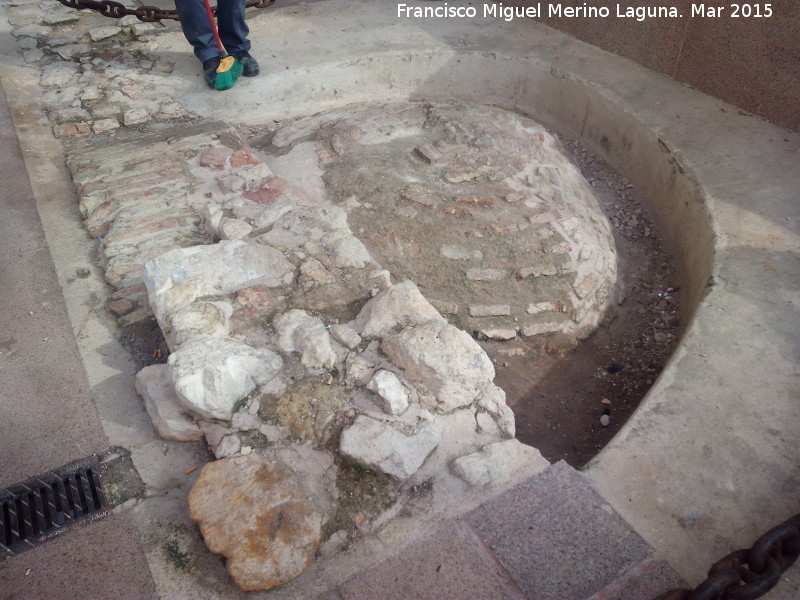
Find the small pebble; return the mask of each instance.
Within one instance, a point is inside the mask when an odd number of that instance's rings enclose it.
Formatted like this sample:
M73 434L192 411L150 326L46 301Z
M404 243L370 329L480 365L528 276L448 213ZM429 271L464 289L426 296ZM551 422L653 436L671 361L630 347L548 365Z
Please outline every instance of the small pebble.
M609 425L610 421L610 411L609 409L605 409L600 419L600 422L603 427L607 427Z

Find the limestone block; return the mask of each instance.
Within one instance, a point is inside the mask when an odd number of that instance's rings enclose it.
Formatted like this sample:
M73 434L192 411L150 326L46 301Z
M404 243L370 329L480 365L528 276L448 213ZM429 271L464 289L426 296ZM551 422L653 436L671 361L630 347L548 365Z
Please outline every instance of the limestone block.
M224 458L238 454L242 448L241 441L237 435L233 434L223 437L214 450L215 457L218 459Z
M424 421L412 435L405 435L390 425L360 414L353 424L343 431L340 442L340 453L363 465L401 480L407 479L417 472L441 441L443 432L441 426L432 421Z
M273 325L278 335L278 345L280 349L285 352L293 352L297 350L294 340L294 334L298 326L302 323L311 318L306 311L299 309L293 309L277 315L273 321Z
M233 312L232 305L228 302L217 302L199 301L186 306L175 312L169 320L171 325L164 334L171 349L176 347L197 336L204 335L214 337L227 337L230 331L230 325L229 320Z
M273 287L291 283L294 278L294 267L281 252L271 247L248 243L238 240L231 240L212 245L201 245L171 250L144 264L143 278L148 290L151 306L162 327L166 324L168 315L200 298L215 295L227 294L254 285Z
M407 391L400 381L396 374L386 370L377 370L367 386L369 390L374 392L381 398L384 411L393 415L399 415L406 411L409 406L409 397Z
M253 231L253 227L245 221L241 219L222 218L219 229L219 236L221 239L232 240L237 240L245 238Z
M312 562L321 539L322 516L307 499L290 474L254 454L224 459L205 465L198 480L189 494L190 517L199 524L206 544L211 551L226 557L228 572L242 591L267 590L287 582L301 574Z
M348 325L340 324L331 325L330 332L334 339L341 343L348 348L352 349L358 346L362 341L360 336Z
M69 85L75 77L77 73L76 67L73 63L67 62L54 62L46 66L42 71L42 75L40 79L40 84L44 87L52 87L63 88Z
M97 41L112 37L120 33L123 30L119 27L115 26L103 26L105 27L100 27L89 30L89 36L92 41Z
M365 305L352 324L354 329L366 337L379 337L399 325L403 326L421 324L431 320L439 320L444 324L444 320L435 308L426 300L412 281L405 281L380 292Z
M500 388L492 383L489 383L481 392L477 402L477 406L482 409L492 417L499 428L506 436L514 438L515 434L515 419L513 411L507 406L505 392Z
M333 261L336 266L342 268L363 268L368 264L374 262L370 254L362 242L352 235L349 235L337 240L330 245L329 248L333 257ZM321 242L325 245L325 237Z
M203 418L222 420L230 420L236 403L260 385L265 384L280 371L284 363L278 354L263 348L254 348L235 340L210 338L196 338L185 343L169 357L169 365L176 392L181 402L188 411Z
M135 388L144 401L145 407L159 436L165 439L177 441L188 441L197 440L203 438L203 433L193 419L184 413L178 398L175 393L168 365L158 364L145 367L137 373L135 380Z
M301 362L308 369L312 371L320 371L324 369L333 367L336 362L336 355L331 343L331 338L323 322L318 317L311 317L299 325L294 332L294 343L301 356Z
M532 468L542 472L550 463L541 455L538 449L523 444L515 439L510 439L488 445L473 453L456 459L451 464L451 471L471 487L487 486L504 483L510 480L516 470L524 470L529 473Z
M357 354L351 351L348 355L345 361L345 380L348 386L361 386L366 385L371 378L375 370L375 366L372 362Z
M311 371L319 371L333 366L336 361L336 354L332 346L330 336L321 318L309 316L305 311L298 309L293 309L275 317L273 324L278 334L278 344L281 350L288 352L300 352L302 364Z
M390 334L383 339L381 348L394 363L404 369L406 378L413 384L436 398L436 405L432 407L442 412L447 412L472 403L483 389L493 380L495 372L491 361L476 341L465 332L440 319L420 325L407 327L398 334Z

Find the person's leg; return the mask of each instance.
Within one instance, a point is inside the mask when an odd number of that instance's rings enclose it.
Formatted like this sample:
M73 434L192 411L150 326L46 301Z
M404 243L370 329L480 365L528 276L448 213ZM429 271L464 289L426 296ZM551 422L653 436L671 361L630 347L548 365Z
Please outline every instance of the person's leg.
M240 52L249 51L251 47L251 43L247 38L249 30L245 20L245 0L218 0L217 4L218 8L217 19L219 35L224 46L227 52L232 55Z
M260 71L258 63L249 53L252 44L248 38L249 30L245 20L245 0L218 0L218 25L220 37L228 53L236 57L243 67L243 76L248 77L258 75Z
M176 7L184 35L194 49L194 53L200 61L204 63L210 59L218 57L218 51L203 0L175 0Z

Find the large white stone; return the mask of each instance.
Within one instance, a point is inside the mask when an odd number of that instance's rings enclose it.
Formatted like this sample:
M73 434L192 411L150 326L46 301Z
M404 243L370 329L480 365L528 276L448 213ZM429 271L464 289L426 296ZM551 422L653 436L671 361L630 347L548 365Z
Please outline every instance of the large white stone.
M254 348L236 340L209 338L196 338L184 344L169 357L169 365L176 392L183 405L193 414L210 419L227 420L231 418L235 404L260 385L265 384L280 371L284 363L278 354L263 348Z
M186 414L175 393L168 365L158 364L145 367L137 373L135 380L135 388L143 400L148 414L158 435L165 439L177 441L188 441L197 440L203 438L203 433L194 420Z
M238 240L228 240L212 245L202 245L171 250L143 265L143 278L147 288L151 305L163 329L167 324L168 315L200 298L231 293L243 288L256 285L274 287L292 283L294 276L294 267L281 252L271 247L248 243Z
M299 352L301 356L301 362L307 369L317 372L333 366L336 361L336 354L331 343L331 337L321 319L308 315L305 311L298 309L293 309L275 317L273 322L278 336L278 344L280 349L286 352Z
M439 313L424 297L412 281L406 281L390 287L379 293L366 304L353 322L354 329L366 337L379 337L398 326L421 324L434 319L445 322Z
M486 486L505 483L512 479L515 471L525 470L526 474L530 476L548 467L549 463L540 453L538 449L523 444L515 439L510 439L488 445L473 453L456 459L451 463L452 472L463 480L471 487Z
M230 331L229 319L232 314L232 305L228 302L215 302L202 301L193 303L182 308L170 317L170 326L164 334L171 350L196 336L227 337Z
M331 343L331 338L323 322L318 317L311 317L300 324L295 330L293 338L297 350L301 356L301 363L309 370L316 372L333 367L337 358Z
M399 415L409 408L409 397L407 391L400 381L396 374L386 370L377 370L367 386L369 390L374 392L381 398L384 411L393 415Z
M419 389L435 397L435 409L446 412L471 404L485 387L493 380L495 372L491 361L476 341L465 332L440 319L420 325L407 327L399 333L389 335L383 339L381 348L394 363L404 369L406 378Z
M410 435L405 435L390 425L360 414L351 426L343 431L340 442L340 453L363 465L401 480L405 480L417 472L441 441L443 432L441 426L432 421L425 421Z

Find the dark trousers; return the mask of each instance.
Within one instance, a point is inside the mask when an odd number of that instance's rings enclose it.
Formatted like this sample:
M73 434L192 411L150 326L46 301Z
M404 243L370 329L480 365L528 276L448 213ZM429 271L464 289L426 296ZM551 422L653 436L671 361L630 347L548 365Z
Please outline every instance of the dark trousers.
M203 0L175 0L177 10L183 32L189 43L193 46L195 55L201 62L218 56L218 51ZM221 41L226 50L230 54L242 51L250 51L251 45L247 37L249 29L245 21L245 0L218 0L217 26Z

